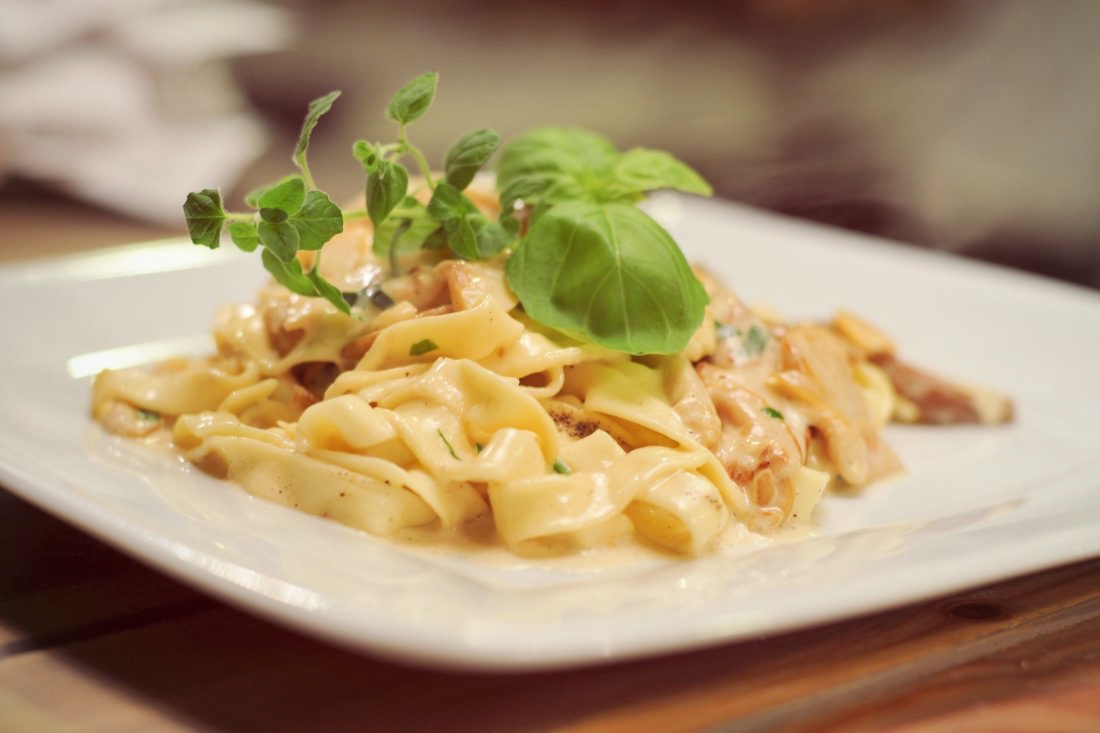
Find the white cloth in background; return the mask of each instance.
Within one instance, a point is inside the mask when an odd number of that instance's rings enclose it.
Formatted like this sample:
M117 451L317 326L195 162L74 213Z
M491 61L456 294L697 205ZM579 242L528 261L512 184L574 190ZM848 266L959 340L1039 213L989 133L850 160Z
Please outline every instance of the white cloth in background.
M45 182L100 205L149 220L177 222L186 191L215 186L229 187L266 144L265 130L236 87L225 62L231 57L279 50L289 39L291 29L283 11L244 0L0 0L0 179L14 175Z

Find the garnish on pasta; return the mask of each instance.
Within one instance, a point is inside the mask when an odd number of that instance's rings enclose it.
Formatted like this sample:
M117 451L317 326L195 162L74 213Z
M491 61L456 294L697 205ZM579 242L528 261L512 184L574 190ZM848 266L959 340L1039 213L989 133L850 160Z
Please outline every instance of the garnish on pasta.
M226 237L245 252L258 251L273 280L253 303L224 308L215 320L216 355L99 374L93 388L93 415L110 431L126 436L169 435L177 451L205 472L232 480L256 495L380 535L408 532L470 533L521 554L635 542L690 556L715 550L730 526L764 534L809 517L827 485L863 486L902 468L881 434L887 421L996 423L1011 419L1011 403L998 395L948 382L902 362L884 333L843 311L828 323L787 323L748 307L703 268L689 265L671 236L635 204L657 188L710 196L711 188L696 172L667 153L638 147L622 152L596 133L573 128L542 128L504 144L493 177L481 173L503 144L497 132L481 128L459 138L436 171L409 138L407 129L429 109L439 77L429 72L397 91L385 113L398 126L395 143L355 142L351 152L366 173L362 200L344 210L317 187L307 159L310 137L339 95L336 91L311 102L293 157L297 172L247 196L252 212L227 212L217 189L190 193L183 207L192 241L213 249Z

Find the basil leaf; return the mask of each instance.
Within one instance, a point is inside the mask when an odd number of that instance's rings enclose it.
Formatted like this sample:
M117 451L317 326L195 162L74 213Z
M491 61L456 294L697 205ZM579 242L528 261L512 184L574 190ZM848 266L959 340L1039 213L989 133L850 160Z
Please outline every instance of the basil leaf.
M318 250L337 234L343 231L343 218L340 208L325 194L318 190L312 190L305 194L305 200L301 207L289 220L298 233L300 240L300 248L304 250Z
M438 81L438 72L428 72L412 80L398 91L390 101L386 113L388 118L401 124L406 124L414 121L423 115L432 103Z
M220 233L226 217L222 204L220 191L213 189L205 189L198 192L192 192L188 194L183 205L183 210L190 237L193 243L215 249L220 246Z
M366 185L366 203L369 216L375 227L379 226L391 212L406 196L408 185L408 172L401 164L384 160L379 160L376 170L368 174Z
M559 204L548 210L532 227L508 261L506 271L508 282L531 318L544 325L618 351L634 354L666 354L681 351L702 322L707 296L675 242L659 224L631 204L576 201Z
M502 136L490 129L481 129L467 134L454 144L448 152L445 161L446 181L460 191L468 187L477 173L485 164L500 145Z
M518 198L529 205L581 200L600 201L619 155L613 144L601 135L581 129L549 127L535 130L512 140L502 153L497 169L497 183L504 209L508 212Z
M708 196L713 195L713 188L696 171L667 152L643 148L632 148L622 155L613 168L607 194L613 197L628 199L646 192L661 189L673 189L687 193Z
M235 221L227 225L227 230L232 240L237 247L245 252L253 252L259 244L259 236L257 230L257 226L255 222Z
M518 233L519 223L516 218L517 210L517 204L525 205L536 200L543 189L543 183L538 179L531 177L521 177L511 181L507 188L499 189L499 196L501 204L500 223L513 233Z
M504 188L514 178L536 174L566 173L574 177L581 178L595 171L609 172L619 157L618 151L608 139L596 133L578 128L554 127L543 127L524 134L512 140L502 153L498 168L498 176Z
M257 228L259 239L266 249L265 253L269 251L279 259L285 261L293 259L300 246L300 236L294 226L289 221L274 221L265 220L260 222ZM277 209L272 211L282 211Z
M342 94L338 89L312 101L309 105L306 117L303 124L295 150L293 158L305 178L310 179L306 157L306 153L312 133L322 115L330 110L334 102Z
M290 215L298 211L304 202L306 191L303 179L299 176L290 176L263 191L258 197L256 204L259 209L270 208L279 209Z

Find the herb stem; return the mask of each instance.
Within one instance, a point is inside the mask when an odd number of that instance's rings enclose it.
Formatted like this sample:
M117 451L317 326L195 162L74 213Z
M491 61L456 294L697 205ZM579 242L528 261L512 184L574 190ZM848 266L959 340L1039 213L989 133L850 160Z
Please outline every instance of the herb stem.
M251 222L255 220L255 213L253 212L246 213L230 212L226 212L225 217L227 222Z
M369 212L365 209L356 209L358 210L342 211L341 213L345 221L350 220L364 219L369 217Z
M406 135L406 125L402 122L399 126L399 146L397 150L403 153L407 153L412 156L418 167L429 189L435 191L435 183L431 173L430 167L422 151L418 148L410 144Z
M307 165L304 153L301 157L300 171L307 191L316 189L315 182Z

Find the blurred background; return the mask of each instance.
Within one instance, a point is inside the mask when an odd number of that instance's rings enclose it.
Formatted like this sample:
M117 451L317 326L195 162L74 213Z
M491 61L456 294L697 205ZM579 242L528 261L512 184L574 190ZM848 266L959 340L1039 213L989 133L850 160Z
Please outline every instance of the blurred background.
M362 173L348 152L354 139L392 140L383 109L394 90L423 71L439 69L442 79L433 109L409 134L437 162L460 133L490 125L507 137L538 124L578 124L603 132L621 147L640 145L668 149L700 170L722 197L820 222L1005 264L1100 288L1100 2L1087 0L746 0L723 3L437 0L405 3L340 0L0 0L0 225L0 258L139 240L183 231L179 206L187 190L220 185L232 207L248 189L291 171L289 156L308 100L337 87L345 93L317 130L309 159L320 186L338 198L352 198L362 187Z

